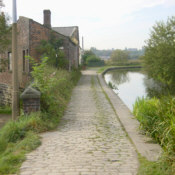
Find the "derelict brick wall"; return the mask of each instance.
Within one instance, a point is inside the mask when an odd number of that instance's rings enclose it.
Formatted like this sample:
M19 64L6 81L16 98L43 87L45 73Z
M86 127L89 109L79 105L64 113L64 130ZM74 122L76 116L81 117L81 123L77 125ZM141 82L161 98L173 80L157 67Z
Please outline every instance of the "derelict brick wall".
M30 42L29 40L30 46L30 56L31 56L37 60L39 61L41 54L37 52L37 49L40 44L42 40L44 40L48 41L50 38L51 34L52 34L58 39L62 39L63 41L64 52L65 54L66 59L72 58L68 55L72 55L72 52L69 51L69 43L71 43L71 42L68 37L66 37L52 30L51 29L44 26L32 20L30 20Z
M0 105L6 105L11 104L12 96L11 97L12 85L12 73L8 72L4 72L0 73ZM23 74L22 77L22 81L20 82L19 83L20 88L25 88L26 86L30 81L30 76L26 75L28 74Z
M46 40L47 42L50 38L50 29L32 20L30 20L30 41L29 39L30 47L30 54L31 56L39 61L40 56L41 56L37 51L37 49L41 42L41 40Z
M11 85L12 81L12 74L9 72L1 72L0 75L0 83L3 84Z
M77 50L77 45L76 45L71 42L70 41L69 48L69 56L71 61L71 65L76 68L78 68L78 58L79 60Z
M12 94L12 90L11 86L8 86L10 85L0 83L0 106L7 105L11 105Z
M79 62L79 55L80 57L79 53L80 55L79 50L79 43L80 45L79 40L79 29L77 25L76 29L72 35L73 38L77 38L76 39L78 42L76 46L74 47L75 51L74 55L75 53L75 62L74 60L75 64L75 67L78 68Z
M18 26L18 66L19 80L20 84L24 82L22 82L23 80L23 51L25 51L26 56L27 54L27 49L29 53L29 23L30 19L24 17L20 17L17 24ZM25 60L25 72L29 72L29 61L26 57Z

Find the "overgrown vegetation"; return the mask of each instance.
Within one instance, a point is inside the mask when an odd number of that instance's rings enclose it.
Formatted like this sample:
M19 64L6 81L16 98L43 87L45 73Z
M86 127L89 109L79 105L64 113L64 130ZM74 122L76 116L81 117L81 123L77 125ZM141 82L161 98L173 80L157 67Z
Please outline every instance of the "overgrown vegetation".
M0 106L0 114L11 114L11 107L7 106Z
M7 15L3 12L0 12L0 52L1 56L4 56L2 57L7 58L6 54L5 53L6 49L7 49L11 42L11 26L9 24L9 19ZM0 64L0 72L5 71L5 69L8 63L8 59L1 59ZM0 5L3 5L2 3L3 3L1 0ZM1 9L1 6L0 7Z
M89 51L85 51L85 52L82 59L83 59L83 65L87 66L92 67L104 66L104 64L105 64L103 60L102 60L93 53L92 51L88 50Z
M148 174L153 175L157 174L164 175L171 175L175 174L175 99L174 95L175 69L175 53L174 49L175 45L175 17L171 17L165 22L158 22L154 25L150 35L150 37L147 41L145 48L145 54L142 59L143 59L145 69L149 77L150 77L162 84L166 89L166 93L163 92L162 95L158 95L157 97L147 98L138 99L135 103L133 112L136 117L139 121L142 129L145 133L149 135L161 145L163 149L163 154L158 162L154 162L142 161L143 165L141 167L146 167L142 170L140 170L141 174L145 174L144 171ZM170 95L163 95L168 94Z
M55 34L51 33L50 38L50 40L49 41L43 40L41 41L40 45L37 49L38 52L42 55L41 58L46 57L48 57L47 63L52 66L56 67L56 68L60 67L58 68L62 68L64 69L68 67L68 61L69 60L65 59L65 55L63 49L62 51L63 45L63 41L61 39L57 39L54 35Z
M147 41L145 48L145 54L143 58L144 62L145 68L149 76L169 86L174 88L175 78L175 68L174 70L175 64L175 29L174 31L175 25L175 17L171 17L165 22L158 22L154 25L150 35L150 37Z
M173 97L162 97L159 99L155 98L151 98L153 99L145 98L137 99L137 100L134 106L133 111L134 114L139 121L141 126L141 129L147 134L153 138L163 147L164 153L162 159L161 157L161 161L157 162L157 166L159 166L163 164L168 165L169 165L167 169L164 167L165 174L171 170L171 174L175 174L175 98Z
M25 159L25 153L29 152L37 147L41 144L38 134L45 131L56 129L60 119L63 115L71 95L71 92L74 86L77 82L80 76L80 71L76 70L69 72L65 70L52 67L47 65L48 58L43 58L42 64L34 64L32 75L34 79L33 86L38 88L41 92L42 95L41 100L41 112L35 113L30 114L29 116L21 115L18 120L8 122L0 131L0 175L8 174L12 174L18 172L20 166Z
M149 161L145 158L143 156L142 158L139 154L139 158L140 166L138 170L138 174L136 175L173 175L172 172L171 164L169 162L162 160L163 158L155 162Z
M7 16L5 16L5 15L2 11L0 14L0 53L4 53L4 50L7 49L7 48L9 45L11 41L10 38L11 28L8 23L9 20Z

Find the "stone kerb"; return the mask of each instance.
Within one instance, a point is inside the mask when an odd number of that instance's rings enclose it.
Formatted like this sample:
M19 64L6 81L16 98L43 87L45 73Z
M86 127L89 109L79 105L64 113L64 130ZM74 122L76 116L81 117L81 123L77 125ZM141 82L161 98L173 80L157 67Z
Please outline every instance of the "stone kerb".
M41 93L37 90L30 86L29 87L25 89L25 90L21 95L20 97L23 101L23 109L25 114L30 114L32 112L36 112L40 110L40 99Z

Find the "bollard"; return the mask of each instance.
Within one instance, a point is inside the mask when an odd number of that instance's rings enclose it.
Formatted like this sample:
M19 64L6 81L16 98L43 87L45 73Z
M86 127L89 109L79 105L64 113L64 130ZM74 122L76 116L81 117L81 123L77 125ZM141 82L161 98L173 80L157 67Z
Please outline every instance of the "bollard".
M25 91L21 94L20 98L21 98L23 102L23 106L24 114L30 114L32 112L36 112L40 110L40 98L41 94L40 91L37 90L30 86L29 87L25 89Z

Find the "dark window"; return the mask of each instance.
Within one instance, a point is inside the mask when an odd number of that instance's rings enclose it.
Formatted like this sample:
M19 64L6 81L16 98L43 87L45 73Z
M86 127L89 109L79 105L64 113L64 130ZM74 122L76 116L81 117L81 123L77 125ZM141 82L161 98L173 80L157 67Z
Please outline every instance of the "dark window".
M27 69L27 70L25 71L30 72L30 68L29 55L29 50L27 48L26 52L27 58L28 56L27 61L27 67L26 65Z
M25 58L26 54L25 56L25 50L23 50L23 70L25 73Z

